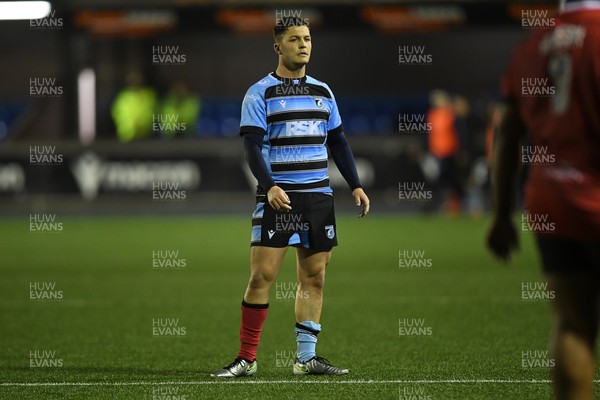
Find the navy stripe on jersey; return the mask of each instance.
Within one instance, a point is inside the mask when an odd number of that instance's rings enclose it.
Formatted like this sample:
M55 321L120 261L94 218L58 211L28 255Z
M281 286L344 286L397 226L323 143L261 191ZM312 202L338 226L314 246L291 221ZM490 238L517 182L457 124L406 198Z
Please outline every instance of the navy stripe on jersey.
M272 147L289 146L314 145L323 145L325 141L325 136L320 136L313 135L311 136L304 136L282 137L270 139L270 143Z
M260 127L254 126L245 125L240 127L240 135L247 134L245 133L264 135L266 134L266 131Z
M267 124L279 122L299 120L320 120L327 121L329 117L329 113L324 111L312 110L303 111L305 110L289 110L291 111L281 112L276 114L272 114L267 116Z
M271 168L273 172L303 171L325 169L329 166L327 160L322 160L320 161L297 162L271 163Z
M317 189L325 188L329 188L329 179L325 179L315 182L302 184L282 183L278 183L278 186L282 188L285 191L309 191Z
M331 100L331 94L325 87L308 83L307 84L291 85L280 84L269 87L265 90L265 100L282 97L287 98L298 96L312 96L323 97Z

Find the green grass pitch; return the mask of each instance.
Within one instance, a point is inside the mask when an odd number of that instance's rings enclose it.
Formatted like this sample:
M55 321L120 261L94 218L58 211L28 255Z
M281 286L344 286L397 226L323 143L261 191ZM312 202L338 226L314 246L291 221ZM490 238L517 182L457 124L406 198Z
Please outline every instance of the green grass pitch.
M543 357L550 336L550 303L546 300L523 301L523 285L543 281L532 236L521 234L521 250L509 267L503 267L485 251L482 240L488 223L486 219L423 217L373 214L362 220L349 216L338 216L339 242L327 271L324 307L318 353L351 370L346 377L294 377L290 366L295 349L293 301L296 262L290 249L273 290L258 355L259 369L255 377L228 381L214 380L208 373L230 362L237 352L240 304L248 276L250 222L248 216L122 217L71 217L62 219L63 231L55 233L30 233L28 217L3 219L0 264L0 398L5 399L285 399L547 399L551 397L548 371L541 364L552 361ZM401 268L399 258L403 250L421 252L426 268ZM154 251L169 251L170 262L180 267L155 268ZM170 330L152 330L155 320L177 322ZM60 291L62 300L31 300L31 284L36 296L57 296ZM417 319L422 329L399 329ZM533 359L523 359L523 354L534 354Z

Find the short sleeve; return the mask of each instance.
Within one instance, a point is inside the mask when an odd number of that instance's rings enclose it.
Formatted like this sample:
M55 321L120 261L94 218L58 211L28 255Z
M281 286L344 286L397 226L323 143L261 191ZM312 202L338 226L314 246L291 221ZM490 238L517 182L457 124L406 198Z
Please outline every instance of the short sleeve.
M262 94L252 86L247 92L244 98L242 105L240 125L240 135L244 135L246 133L254 133L262 135L266 134L267 125L266 120L266 103Z
M342 125L342 121L339 112L336 100L331 90L329 90L331 94L331 109L328 121L328 127L327 125L328 134L337 134L343 130Z

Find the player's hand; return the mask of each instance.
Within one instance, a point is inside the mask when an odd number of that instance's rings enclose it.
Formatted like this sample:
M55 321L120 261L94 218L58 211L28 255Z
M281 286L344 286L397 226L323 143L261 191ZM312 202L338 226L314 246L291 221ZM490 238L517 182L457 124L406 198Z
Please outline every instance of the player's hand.
M487 244L492 253L503 261L509 261L511 253L519 248L519 243L514 224L510 218L511 217L501 217L495 216L487 236Z
M288 196L283 189L277 186L272 186L269 190L267 194L267 198L268 202L273 209L277 211L285 211L289 212L292 208L290 204L292 204Z
M362 209L358 215L359 219L367 215L369 211L370 207L370 201L368 197L362 188L357 188L353 190L352 194L355 200L356 206L362 206Z

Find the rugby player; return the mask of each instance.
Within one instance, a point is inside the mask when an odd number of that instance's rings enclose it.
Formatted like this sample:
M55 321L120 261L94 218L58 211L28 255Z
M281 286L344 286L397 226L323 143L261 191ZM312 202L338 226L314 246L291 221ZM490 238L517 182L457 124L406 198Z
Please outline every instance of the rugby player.
M600 273L600 1L566 1L552 28L535 31L515 52L503 79L504 108L496 139L493 179L495 205L493 221L487 239L490 250L505 261L518 246L518 238L511 218L521 141L527 131L534 146L544 146L546 153L554 156L554 162L543 162L531 164L525 190L525 207L529 214L546 216L555 228L534 232L541 257L545 276L555 296L553 303L554 324L551 350L555 365L551 372L556 399L592 399L596 342L599 315ZM544 86L532 91L530 78Z
M250 277L241 306L240 349L234 362L210 375L217 377L237 377L254 375L257 371L256 355L263 323L267 315L270 289L275 280L288 246L296 246L297 272L299 286L295 304L297 355L292 372L297 375L316 374L339 375L348 373L348 369L336 367L316 354L317 337L321 329L320 321L325 271L337 242L333 195L328 176L328 148L335 163L351 189L356 205L361 207L359 218L369 213L370 201L361 186L351 150L343 132L342 123L334 96L328 85L307 75L305 70L310 58L312 46L309 27L303 21L288 17L274 27L274 48L279 60L277 69L250 87L243 100L240 133L243 139L247 163L258 182L256 208L252 216Z

